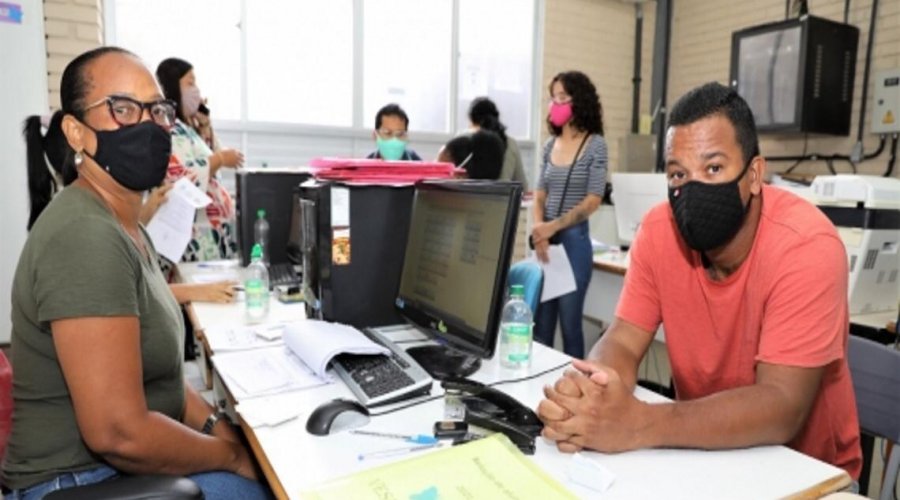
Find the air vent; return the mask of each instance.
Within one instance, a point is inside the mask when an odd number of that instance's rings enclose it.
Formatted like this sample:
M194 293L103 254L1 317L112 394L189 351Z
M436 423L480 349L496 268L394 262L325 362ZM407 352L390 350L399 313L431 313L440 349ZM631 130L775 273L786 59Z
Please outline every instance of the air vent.
M867 252L865 262L863 268L865 270L873 269L875 267L875 263L879 252L877 249L871 249Z
M885 273L883 270L878 272L878 277L877 275L876 283L877 285L881 285L884 281Z
M813 84L813 99L821 99L821 89L823 57L823 46L819 44L815 48L815 64Z
M894 283L897 281L898 273L898 269L897 271L896 269L891 271L888 279L888 283Z
M853 66L850 59L853 55L849 52L845 50L844 54L843 75L841 93L842 102L847 103L850 99L850 94L852 90L852 75L850 74L850 70Z

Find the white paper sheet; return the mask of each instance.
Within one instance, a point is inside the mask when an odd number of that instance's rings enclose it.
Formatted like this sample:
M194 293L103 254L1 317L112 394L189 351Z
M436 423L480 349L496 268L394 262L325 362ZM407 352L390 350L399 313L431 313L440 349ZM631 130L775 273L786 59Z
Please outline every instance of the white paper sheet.
M549 262L543 262L535 256L534 260L539 264L543 271L543 288L541 298L541 303L572 292L576 290L576 286L574 274L569 260L563 245L549 245L548 256Z
M204 334L212 352L224 352L263 348L283 345L282 334L286 323L264 323L255 325L221 325L205 328Z
M181 178L173 186L167 195L166 201L161 204L146 228L158 253L174 262L179 262L192 236L192 227L197 209L204 207L210 203L211 199L201 191L187 178Z
M245 400L236 405L235 409L249 426L253 428L264 427L273 427L298 418L304 420L308 417L308 412L304 410L305 406L300 402L284 401L291 395L285 396L277 396L263 397Z
M343 353L360 354L379 354L390 355L390 351L383 346L372 341L356 328L342 324L309 319L304 321L296 322L288 325L283 334L284 343L305 362L319 377L327 378L326 370L331 360L335 355Z
M212 361L234 396L239 399L270 395L324 385L327 381L317 376L291 352L283 346L261 349L257 349L213 355Z

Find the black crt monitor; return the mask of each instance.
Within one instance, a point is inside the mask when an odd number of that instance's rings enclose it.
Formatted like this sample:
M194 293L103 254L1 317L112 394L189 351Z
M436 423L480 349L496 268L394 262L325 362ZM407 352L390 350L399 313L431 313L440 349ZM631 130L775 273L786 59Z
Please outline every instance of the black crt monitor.
M490 359L494 354L505 295L506 284L515 237L522 192L521 183L492 181L427 181L417 185L412 211L409 233L395 306L407 321L438 341L439 345L413 347L407 351L433 377L441 380L468 376L479 368L481 359Z

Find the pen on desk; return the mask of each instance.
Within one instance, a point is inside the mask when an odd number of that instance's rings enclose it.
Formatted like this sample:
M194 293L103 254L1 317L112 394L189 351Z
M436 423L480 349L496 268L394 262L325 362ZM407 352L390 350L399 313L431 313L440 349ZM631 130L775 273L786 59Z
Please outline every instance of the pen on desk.
M409 435L399 434L360 430L349 431L354 434L365 435L388 438L401 439L412 443L424 445L432 445L439 442L439 440L433 436L421 434L415 435Z
M442 443L438 442L437 443L415 446L411 447L397 448L366 453L358 454L358 461L362 461L366 459L379 458L384 458L429 449L442 447Z

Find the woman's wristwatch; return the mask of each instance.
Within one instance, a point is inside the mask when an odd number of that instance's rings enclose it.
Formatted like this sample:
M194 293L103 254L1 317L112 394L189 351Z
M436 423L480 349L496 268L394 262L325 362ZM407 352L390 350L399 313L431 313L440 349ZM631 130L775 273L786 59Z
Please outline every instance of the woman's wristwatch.
M224 414L218 411L215 411L207 418L202 428L201 432L208 435L211 434L213 429L217 423L224 415Z

